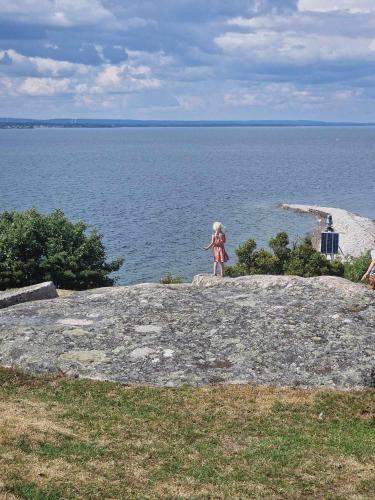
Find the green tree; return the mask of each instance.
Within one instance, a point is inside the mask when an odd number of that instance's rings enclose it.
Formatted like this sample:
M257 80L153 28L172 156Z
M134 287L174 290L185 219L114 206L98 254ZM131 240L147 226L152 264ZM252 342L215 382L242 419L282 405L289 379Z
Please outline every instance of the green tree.
M253 257L253 266L250 270L250 274L279 274L280 263L278 257L274 255L265 249L261 249L254 252Z
M289 260L291 251L289 247L289 240L288 236L286 232L280 232L274 237L269 240L269 246L272 250L278 261L277 264L277 274L283 274L286 266Z
M249 273L254 264L254 252L256 248L256 242L252 239L248 239L235 250L237 257L239 265L245 270Z
M256 250L256 242L252 239L245 241L236 251L238 262L233 266L226 267L226 275L234 277L248 274L282 274L297 275L307 277L323 275L330 275L343 276L344 272L344 264L338 259L332 262L313 248L310 238L304 238L301 242L294 244L292 248L289 247L289 239L287 233L281 232L269 240L269 246L273 252L264 249Z
M290 253L290 257L286 265L285 274L309 277L323 275L330 275L330 263L325 256L321 254L314 249L310 238L307 237L302 240L302 242L294 246Z
M330 261L330 270L329 274L335 276L344 277L344 273L345 269L344 264L340 258L336 258L332 261Z
M239 262L225 271L227 275L237 276L247 274L283 274L284 265L290 253L288 235L284 232L278 234L268 242L273 253L263 249L256 250L256 242L252 238L246 241L236 249L236 254Z
M42 214L33 208L22 212L5 212L0 215L0 289L30 285L49 280L53 281L59 288L84 289L102 286L112 286L116 280L108 275L120 268L123 262L122 257L107 263L105 249L100 235L94 230L87 234L87 225L82 222L73 223L69 221L61 210L57 210L49 214Z

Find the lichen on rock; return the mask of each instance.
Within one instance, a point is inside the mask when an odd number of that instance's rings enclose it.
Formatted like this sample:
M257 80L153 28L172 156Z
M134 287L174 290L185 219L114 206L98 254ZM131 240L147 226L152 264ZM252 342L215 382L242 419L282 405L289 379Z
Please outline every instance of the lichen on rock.
M150 284L105 288L74 293L71 297L20 304L0 310L0 365L16 366L35 373L50 371L74 372L83 377L112 380L127 383L173 386L183 384L201 385L211 383L244 383L296 387L362 388L375 385L375 294L364 287L336 277L301 278L296 276L248 276L232 279L202 275L194 278L193 284L173 285Z

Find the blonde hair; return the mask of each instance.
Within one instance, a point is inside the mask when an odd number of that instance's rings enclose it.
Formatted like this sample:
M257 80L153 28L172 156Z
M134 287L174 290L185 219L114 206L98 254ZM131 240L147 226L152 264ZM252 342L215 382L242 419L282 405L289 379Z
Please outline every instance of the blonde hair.
M213 231L216 233L223 232L223 227L222 223L218 222L214 222L213 227Z

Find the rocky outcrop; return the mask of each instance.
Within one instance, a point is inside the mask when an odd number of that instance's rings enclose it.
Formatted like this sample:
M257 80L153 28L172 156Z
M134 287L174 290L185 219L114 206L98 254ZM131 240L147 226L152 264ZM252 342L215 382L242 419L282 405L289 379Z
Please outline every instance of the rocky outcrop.
M8 292L4 292L0 293L0 309L14 305L20 303L38 300L43 300L48 299L57 298L58 296L55 286L53 282L43 282L45 283L38 284L31 286L20 288L16 290Z
M36 373L58 371L78 374L83 377L113 380L128 383L163 385L222 383L245 383L283 386L349 388L359 388L375 386L375 294L364 287L336 277L303 278L292 276L250 276L233 279L196 276L192 284L173 285L143 284L126 287L105 288L75 293L67 298L21 304L0 310L0 365L20 367Z

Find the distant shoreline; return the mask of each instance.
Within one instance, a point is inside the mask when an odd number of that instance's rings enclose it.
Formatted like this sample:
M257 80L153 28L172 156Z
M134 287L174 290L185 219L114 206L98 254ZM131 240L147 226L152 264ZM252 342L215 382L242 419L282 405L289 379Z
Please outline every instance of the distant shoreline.
M234 120L164 120L98 119L76 119L72 118L60 119L37 119L0 117L0 129L14 129L55 128L128 128L173 127L177 128L190 127L203 127L207 128L226 127L374 127L375 123L351 122L330 122L307 120L246 120L248 121Z
M332 215L334 230L340 233L340 247L343 258L352 257L358 257L362 255L372 248L375 235L375 220L355 214L343 209L332 207L322 207L315 205L283 204L278 205L282 208L301 213L309 214L315 217L319 224L312 233L312 241L315 248L320 249L320 233L326 229L325 219L328 214Z

